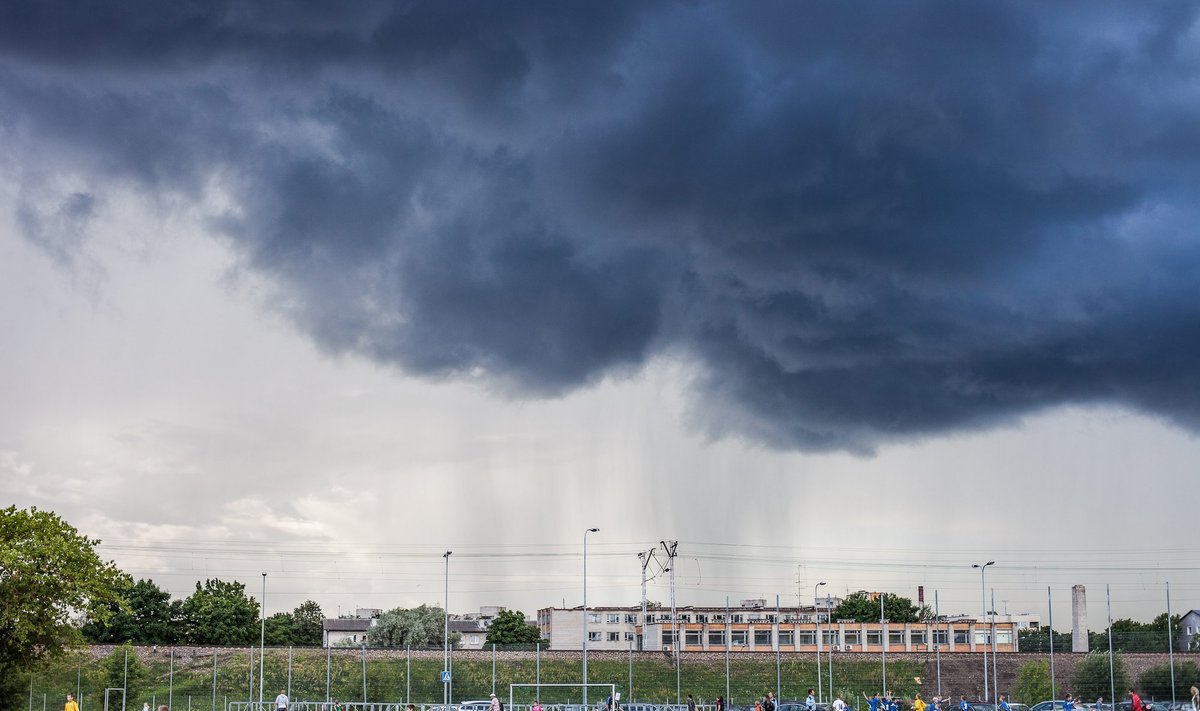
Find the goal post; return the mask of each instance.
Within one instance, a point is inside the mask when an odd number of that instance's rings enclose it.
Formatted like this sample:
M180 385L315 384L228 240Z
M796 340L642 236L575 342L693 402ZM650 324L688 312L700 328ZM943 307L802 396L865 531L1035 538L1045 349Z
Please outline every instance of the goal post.
M619 701L616 683L509 683L509 709L516 709L530 706L534 700L539 700L546 706L561 706L565 704L577 706L583 711L591 711L591 709L582 709L581 704L583 687L602 689L601 700L611 697ZM545 699L540 697L546 693L541 690L550 690ZM572 689L578 693L572 694Z

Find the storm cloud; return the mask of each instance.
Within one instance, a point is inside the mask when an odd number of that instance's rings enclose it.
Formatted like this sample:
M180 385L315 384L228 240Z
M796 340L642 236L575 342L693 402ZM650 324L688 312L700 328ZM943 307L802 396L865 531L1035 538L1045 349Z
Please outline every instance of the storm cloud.
M209 3L16 1L0 7L0 156L25 236L59 263L69 263L110 190L133 190L154 201L192 205L246 266L276 286L276 307L330 353L361 355L424 377L478 379L516 397L550 397L633 371L658 356L685 357L700 368L692 421L714 436L743 436L778 448L869 450L885 441L988 426L1062 404L1114 404L1160 415L1190 429L1200 428L1200 111L1200 28L1193 3L734 3Z

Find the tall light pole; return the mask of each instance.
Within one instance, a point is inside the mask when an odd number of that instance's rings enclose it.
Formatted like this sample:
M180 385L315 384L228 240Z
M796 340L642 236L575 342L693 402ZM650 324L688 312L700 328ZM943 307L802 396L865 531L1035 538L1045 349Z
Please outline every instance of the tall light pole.
M981 599L983 616L980 621L987 620L987 610L985 582L985 574L986 568L995 564L995 561L989 561L983 564L972 564L972 568L979 568L981 575ZM987 651L987 645L986 642L984 646L983 667L983 691L984 701L988 702L988 674Z
M588 705L587 692L588 688L587 653L588 631L587 590L587 533L598 532L598 528L593 527L585 530L583 537L583 628L582 651L582 668L583 684L582 695L583 705L586 709Z
M259 698L258 700L260 707L263 702L263 688L264 684L263 677L263 666L264 658L263 653L265 649L265 596L267 573L263 571L262 576L261 619L260 630L260 659L259 682Z
M444 654L443 679L444 705L448 707L450 703L450 687L451 681L448 677L449 665L448 622L448 568L449 558L452 554L452 551L446 551L443 555L445 564L444 611Z
M818 695L818 703L822 702L822 693L823 685L821 679L821 635L819 607L817 605L817 591L820 586L826 585L826 582L822 581L814 585L814 610L816 614L817 669Z

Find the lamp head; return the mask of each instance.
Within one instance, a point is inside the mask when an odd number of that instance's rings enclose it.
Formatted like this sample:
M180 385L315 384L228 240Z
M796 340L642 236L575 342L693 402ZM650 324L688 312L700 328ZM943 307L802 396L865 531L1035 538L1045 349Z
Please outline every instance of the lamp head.
M599 528L590 528L586 530L589 532L598 532L599 530Z
M443 555L444 558L448 558L452 553L452 551L446 551Z
M817 587L826 585L826 582L821 582L817 583Z

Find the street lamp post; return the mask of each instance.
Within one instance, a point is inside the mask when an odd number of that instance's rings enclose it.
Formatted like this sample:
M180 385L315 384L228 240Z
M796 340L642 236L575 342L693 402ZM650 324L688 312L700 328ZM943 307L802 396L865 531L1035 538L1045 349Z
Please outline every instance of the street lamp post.
M443 677L443 684L444 706L448 707L450 703L450 688L451 680L447 677L446 673L449 669L448 619L448 568L449 558L452 554L452 551L446 551L443 555L445 564L444 587L444 654Z
M985 574L986 568L995 564L995 561L989 561L983 564L972 564L972 568L979 568L981 575L981 595L982 611L984 616L981 620L987 620L987 610L985 580ZM984 646L983 667L983 691L984 701L988 702L988 673L987 650L986 642Z
M264 686L263 677L263 665L265 645L265 596L267 573L263 571L262 576L262 595L261 599L262 603L260 631L260 651L259 690L259 698L258 700L260 707L263 702L263 690Z
M588 705L587 690L588 676L587 663L588 621L587 598L587 534L600 531L594 527L585 530L583 537L583 628L582 651L582 670L583 682L582 695L583 705L586 710Z
M814 585L814 609L816 616L817 669L818 697L818 703L822 702L822 693L823 685L821 679L821 639L820 616L819 608L817 604L817 591L820 586L826 585L826 582L822 581Z

